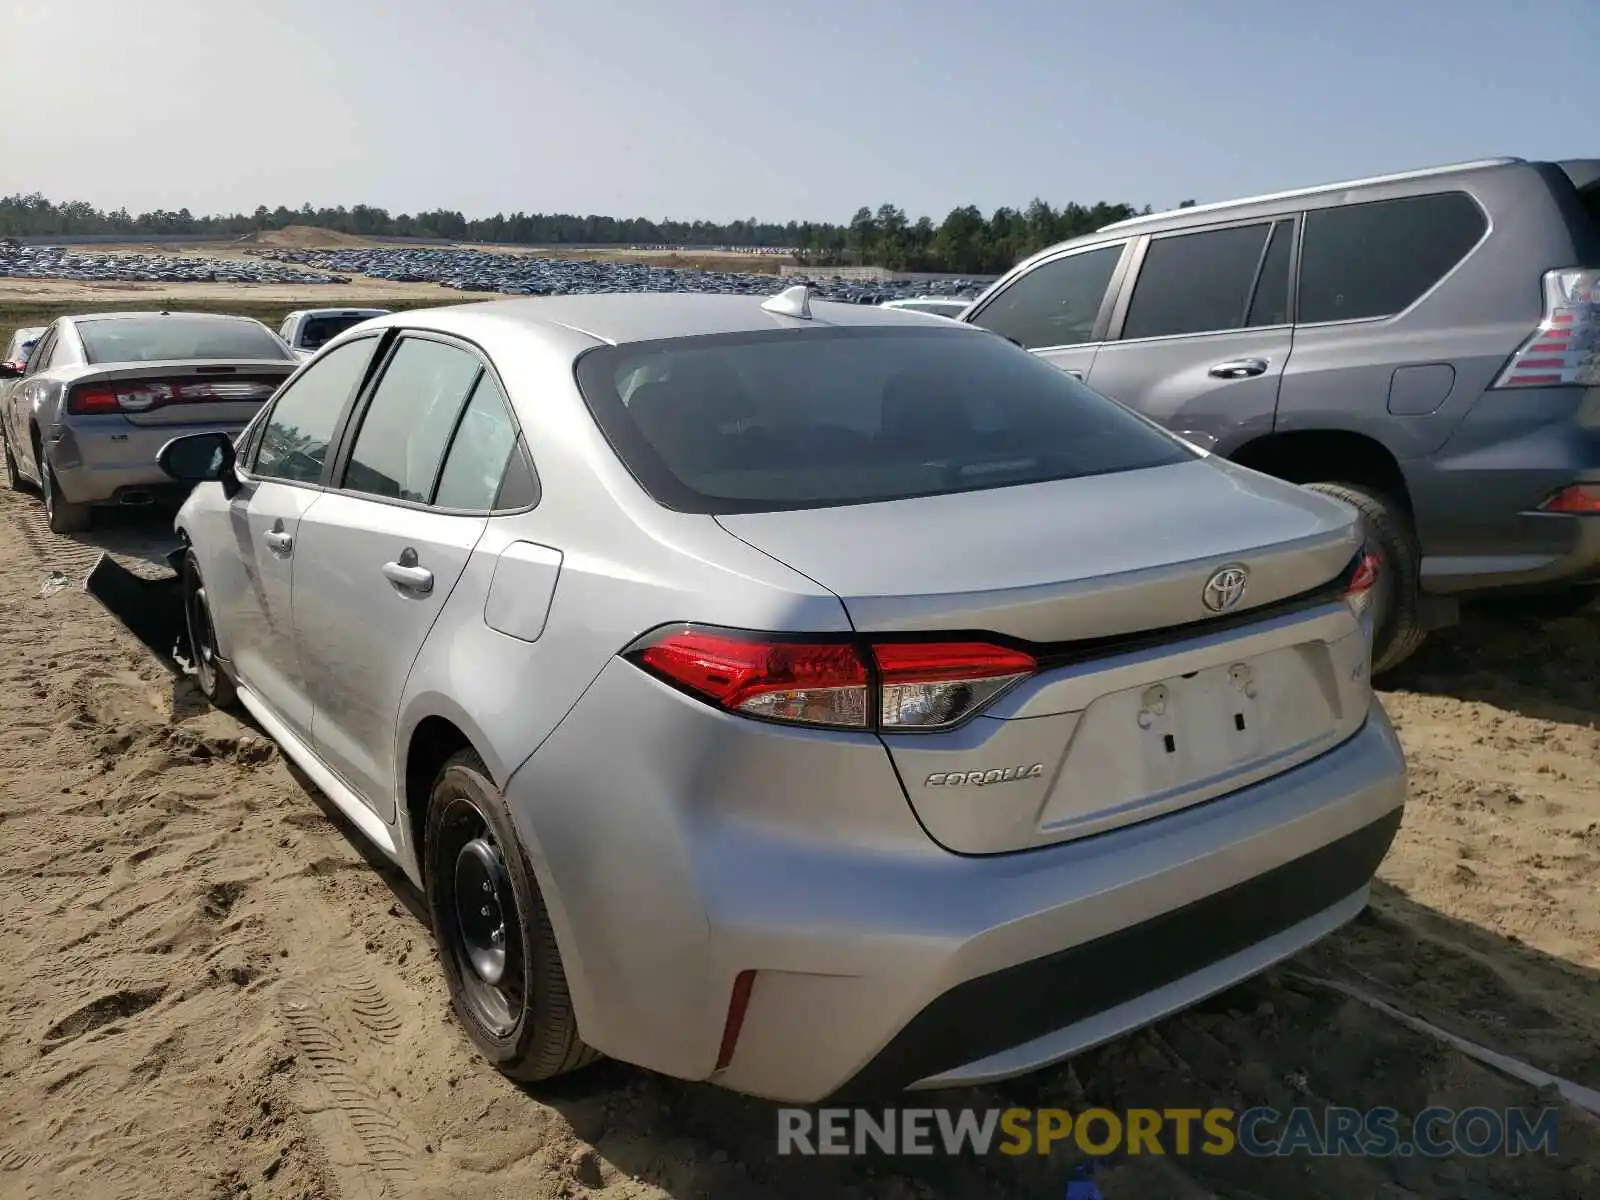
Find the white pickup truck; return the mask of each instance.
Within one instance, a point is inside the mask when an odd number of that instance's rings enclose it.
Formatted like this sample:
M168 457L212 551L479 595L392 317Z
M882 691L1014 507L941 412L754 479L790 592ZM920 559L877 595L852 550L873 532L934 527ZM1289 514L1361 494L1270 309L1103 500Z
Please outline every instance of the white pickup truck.
M322 345L347 329L366 320L388 314L390 310L378 308L325 308L308 310L298 310L288 314L278 331L280 337L301 360L311 357Z

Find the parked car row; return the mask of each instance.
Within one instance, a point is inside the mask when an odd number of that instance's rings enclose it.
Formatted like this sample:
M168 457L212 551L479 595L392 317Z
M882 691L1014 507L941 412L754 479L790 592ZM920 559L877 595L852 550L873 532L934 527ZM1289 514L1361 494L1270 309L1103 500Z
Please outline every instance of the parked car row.
M256 259L224 259L209 257L150 254L128 251L90 252L62 246L0 245L0 277L36 278L102 282L154 282L175 283L198 282L341 284L350 282L348 276Z

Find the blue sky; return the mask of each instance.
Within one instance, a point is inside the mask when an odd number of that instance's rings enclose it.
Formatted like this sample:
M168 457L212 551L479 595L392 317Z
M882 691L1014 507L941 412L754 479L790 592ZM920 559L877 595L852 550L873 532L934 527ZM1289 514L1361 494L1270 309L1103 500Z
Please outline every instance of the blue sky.
M374 203L396 211L444 206L475 216L519 209L673 217L846 220L859 205L889 202L940 219L953 205L1118 200L1158 207L1490 155L1599 157L1600 0L1336 0L1106 0L1098 5L1044 0L852 0L29 0L0 0L0 193L35 191L112 206L229 211L267 204Z

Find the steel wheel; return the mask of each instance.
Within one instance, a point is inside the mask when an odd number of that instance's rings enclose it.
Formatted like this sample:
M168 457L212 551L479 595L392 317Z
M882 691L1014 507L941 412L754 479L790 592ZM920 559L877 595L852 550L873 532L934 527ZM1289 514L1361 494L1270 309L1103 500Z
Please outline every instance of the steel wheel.
M506 1037L516 1028L524 1009L526 971L523 927L503 852L486 817L468 796L451 796L443 813L432 861L450 874L448 882L441 880L441 891L450 897L452 911L438 930L444 952L451 956L462 983L462 997L485 1028L495 1036Z

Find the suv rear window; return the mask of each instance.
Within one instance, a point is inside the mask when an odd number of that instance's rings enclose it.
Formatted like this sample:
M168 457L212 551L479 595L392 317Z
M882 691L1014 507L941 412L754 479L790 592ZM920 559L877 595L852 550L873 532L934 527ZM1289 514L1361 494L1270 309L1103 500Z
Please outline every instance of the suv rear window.
M1392 316L1410 306L1449 272L1479 242L1487 228L1486 217L1475 201L1464 193L1452 192L1343 206L1307 212L1301 256L1298 319L1299 324Z
M577 383L589 409L626 467L658 503L681 512L728 513L849 505L1143 469L1186 461L1194 454L1154 426L1005 339L955 327L949 330L867 327L719 335L600 347L583 353L576 366Z
M89 364L202 359L295 360L285 346L265 327L247 320L176 315L76 321L76 327Z

